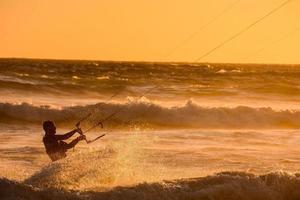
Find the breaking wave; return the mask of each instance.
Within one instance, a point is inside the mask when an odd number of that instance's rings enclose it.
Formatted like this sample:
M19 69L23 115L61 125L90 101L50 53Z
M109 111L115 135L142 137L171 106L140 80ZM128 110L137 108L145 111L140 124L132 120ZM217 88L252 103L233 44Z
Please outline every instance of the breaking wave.
M185 105L176 107L164 107L158 104L145 100L140 100L122 104L112 103L100 103L92 105L68 107L60 109L56 109L45 106L34 106L26 103L18 104L0 103L0 120L5 122L14 121L33 123L40 123L44 120L53 120L58 123L63 124L72 124L88 114L93 113L87 121L91 123L104 119L114 113L116 113L106 121L106 125L113 127L125 127L131 124L142 124L151 127L182 128L238 128L262 129L275 128L300 128L300 111L292 110L275 110L269 107L257 108L242 106L233 108L225 107L217 107L209 108L200 106L189 100Z
M167 200L171 199L202 200L209 200L207 199L219 200L296 200L300 199L300 176L296 174L290 174L282 172L271 173L259 176L243 172L223 172L214 175L198 178L174 180L170 181L164 181L153 183L143 183L132 186L124 187L115 187L109 190L100 192L96 191L68 191L50 188L37 189L36 187L27 184L14 182L6 179L0 179L0 195L1 199L9 199L13 200L20 199L45 199L49 200L72 199L78 199L101 200L108 199L121 200L136 199Z

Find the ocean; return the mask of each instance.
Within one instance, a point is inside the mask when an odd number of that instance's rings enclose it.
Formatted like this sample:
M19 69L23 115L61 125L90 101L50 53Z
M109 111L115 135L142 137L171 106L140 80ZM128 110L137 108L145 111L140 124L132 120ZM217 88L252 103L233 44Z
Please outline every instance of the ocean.
M225 63L163 63L63 60L23 59L0 59L0 199L112 199L116 200L143 199L198 199L213 200L230 199L293 200L300 199L300 147L300 65L235 64ZM89 140L106 133L103 138L89 144L82 142L72 150L68 151L67 158L52 163L46 153L42 142L43 134L42 123L46 120L54 120L59 135L74 129L76 122L88 115L89 117L81 122L83 132L99 121L103 121L103 128L98 127L85 134Z

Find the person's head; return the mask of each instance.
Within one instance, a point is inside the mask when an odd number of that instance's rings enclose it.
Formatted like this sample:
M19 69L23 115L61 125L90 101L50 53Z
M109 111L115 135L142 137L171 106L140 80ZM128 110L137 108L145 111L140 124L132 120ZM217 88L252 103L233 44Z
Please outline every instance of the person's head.
M55 125L52 121L48 120L46 121L44 121L43 124L43 128L46 134L54 135L56 133L56 129Z

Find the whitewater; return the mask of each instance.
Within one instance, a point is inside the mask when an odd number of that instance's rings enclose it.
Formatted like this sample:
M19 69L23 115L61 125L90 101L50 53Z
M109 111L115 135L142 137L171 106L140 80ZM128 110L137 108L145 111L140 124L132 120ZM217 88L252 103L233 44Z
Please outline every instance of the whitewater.
M60 60L0 59L0 167L0 199L152 199L236 199L293 200L300 199L300 176L299 172L300 160L300 66L294 65L183 63L156 63ZM45 120L54 120L57 126L57 132L61 134L73 129L75 122L90 113L90 117L81 123L83 130L115 113L112 117L103 122L104 128L99 127L88 133L87 138L92 139L102 134L107 135L91 144L81 143L72 150L68 151L68 158L51 163L46 153L42 142L43 132L41 124Z

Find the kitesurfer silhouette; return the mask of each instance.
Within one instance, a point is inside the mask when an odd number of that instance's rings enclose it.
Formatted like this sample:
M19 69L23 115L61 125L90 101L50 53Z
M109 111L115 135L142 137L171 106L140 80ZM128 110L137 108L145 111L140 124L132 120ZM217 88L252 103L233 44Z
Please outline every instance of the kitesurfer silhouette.
M67 150L73 148L78 142L82 140L86 140L86 138L82 133L82 131L79 127L79 126L75 129L65 134L61 135L56 135L56 127L54 123L54 122L48 120L43 122L43 128L45 132L45 136L43 138L43 142L47 153L53 162L54 161L55 161L66 157L67 155L66 154ZM81 135L69 143L64 142L63 140L65 140L73 136L76 132L80 134Z

